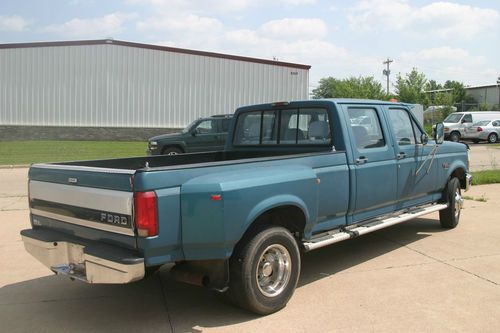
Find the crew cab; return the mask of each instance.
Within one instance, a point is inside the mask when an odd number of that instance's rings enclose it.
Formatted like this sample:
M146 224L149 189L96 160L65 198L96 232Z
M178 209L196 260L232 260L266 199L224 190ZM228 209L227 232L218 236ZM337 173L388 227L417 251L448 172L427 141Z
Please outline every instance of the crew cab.
M439 210L439 222L443 228L456 228L463 203L462 192L470 187L467 146L459 143L443 142L443 124L437 124L435 141L429 140L421 125L404 104L369 100L325 99L255 105L238 108L233 118L224 151L212 152L32 165L29 172L29 196L31 228L21 232L26 250L56 273L89 283L128 283L144 278L145 272L163 265L175 263L171 272L178 280L210 288L237 305L259 314L269 314L284 307L294 292L301 271L301 253L350 239Z

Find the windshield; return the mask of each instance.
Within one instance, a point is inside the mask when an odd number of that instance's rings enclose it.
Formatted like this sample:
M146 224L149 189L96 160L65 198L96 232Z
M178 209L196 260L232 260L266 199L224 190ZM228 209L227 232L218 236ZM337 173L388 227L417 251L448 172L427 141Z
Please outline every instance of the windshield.
M187 126L180 132L184 133L188 133L193 129L196 127L200 120L198 120L200 119L196 120L191 123Z
M463 114L451 114L445 118L443 122L448 123L458 123L462 117Z

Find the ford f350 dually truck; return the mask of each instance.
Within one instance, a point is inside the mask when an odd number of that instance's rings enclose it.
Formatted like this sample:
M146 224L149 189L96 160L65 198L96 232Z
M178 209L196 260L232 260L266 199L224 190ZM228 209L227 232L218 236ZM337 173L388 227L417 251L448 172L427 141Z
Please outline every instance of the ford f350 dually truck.
M470 186L467 147L460 143L443 142L443 125L437 124L435 141L429 141L421 125L404 104L367 100L333 99L275 103L242 107L234 115L224 151L168 156L157 156L32 165L29 171L29 203L32 228L21 232L26 250L57 274L90 283L127 283L142 279L147 271L168 263L173 264L172 275L179 280L212 288L223 298L259 314L269 314L284 307L294 292L301 269L301 253L352 238L439 210L441 227L453 228L458 224L463 200L460 192Z

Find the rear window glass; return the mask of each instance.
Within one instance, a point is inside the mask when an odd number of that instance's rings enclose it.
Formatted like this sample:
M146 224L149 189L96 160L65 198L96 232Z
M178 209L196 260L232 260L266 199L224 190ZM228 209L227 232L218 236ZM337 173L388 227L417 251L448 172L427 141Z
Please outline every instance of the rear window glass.
M483 119L483 121L479 121L473 124L473 126L484 126L488 125L490 121L488 120L484 121Z
M237 120L235 136L233 141L234 145L332 145L329 117L326 109L320 108L299 108L297 109L271 110L246 112L239 115Z

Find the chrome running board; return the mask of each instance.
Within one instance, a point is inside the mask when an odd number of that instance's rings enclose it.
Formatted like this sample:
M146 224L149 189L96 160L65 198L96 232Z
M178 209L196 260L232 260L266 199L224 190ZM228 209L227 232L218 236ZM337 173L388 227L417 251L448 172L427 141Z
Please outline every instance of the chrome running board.
M326 246L345 240L350 239L375 231L394 225L431 213L447 208L447 204L437 204L429 206L423 208L419 207L415 209L397 214L398 215L393 215L383 219L378 218L376 219L367 221L360 225L339 229L335 231L320 234L309 240L303 242L303 245L306 251L317 249Z

